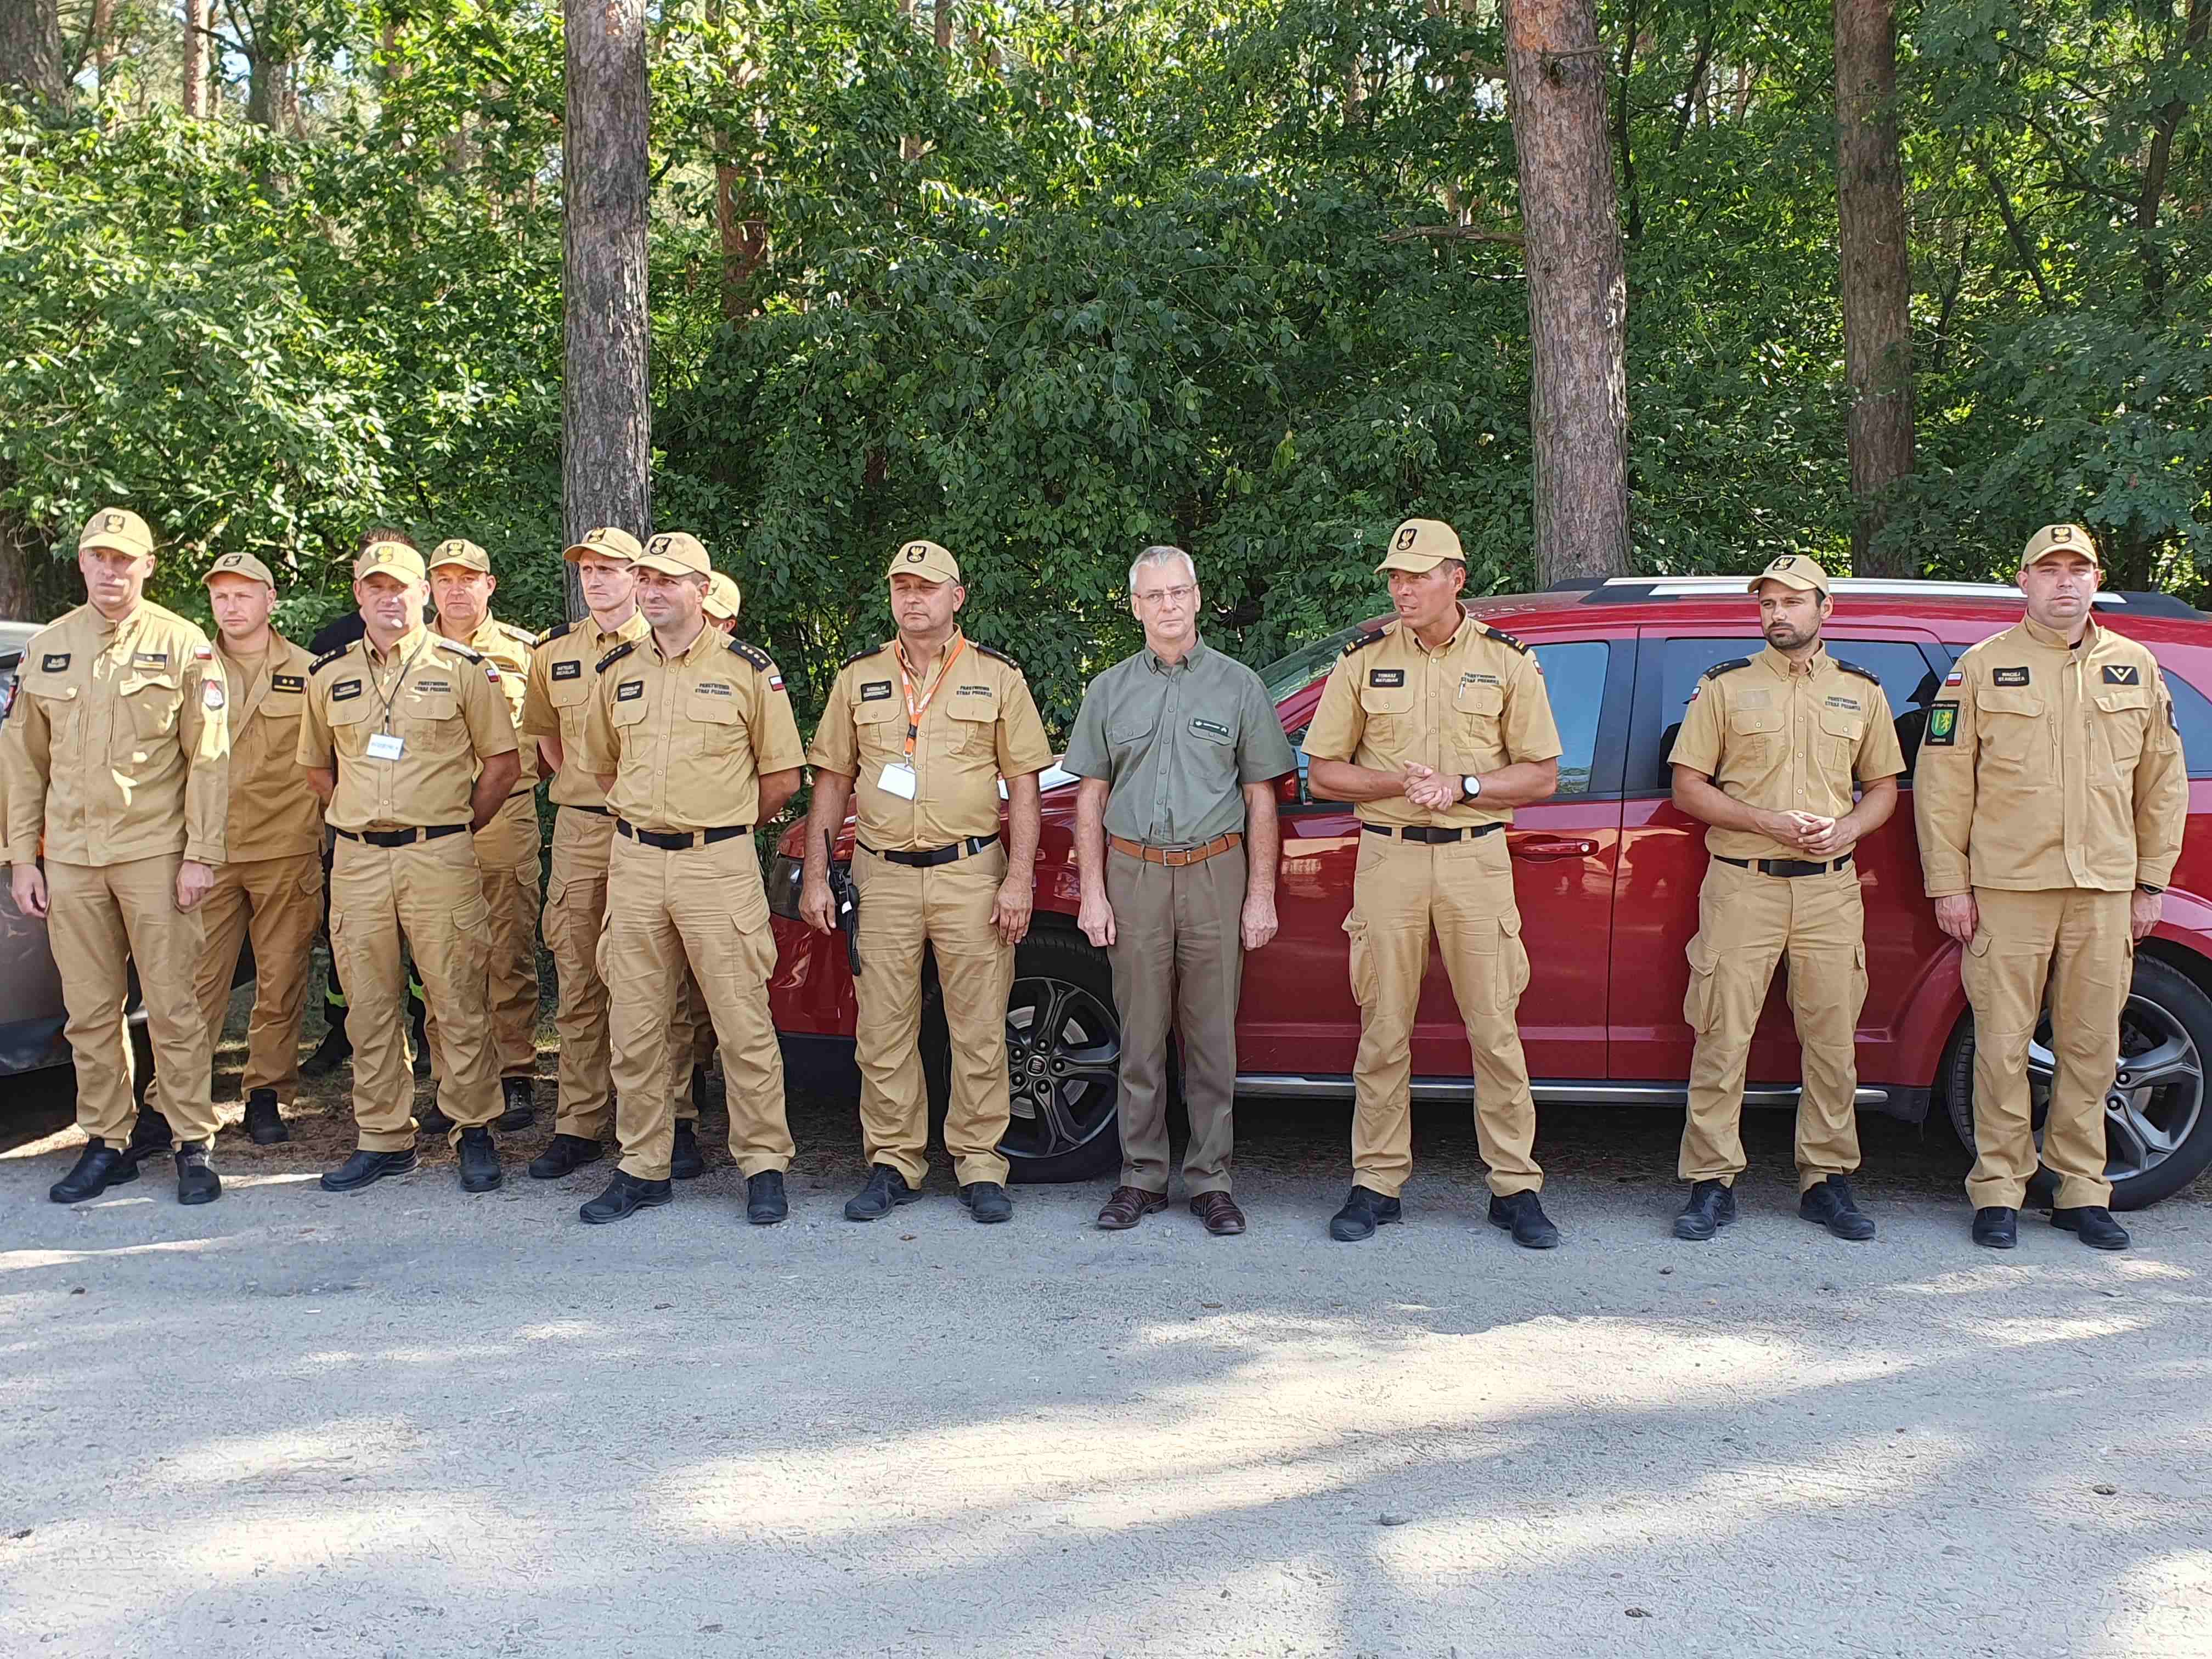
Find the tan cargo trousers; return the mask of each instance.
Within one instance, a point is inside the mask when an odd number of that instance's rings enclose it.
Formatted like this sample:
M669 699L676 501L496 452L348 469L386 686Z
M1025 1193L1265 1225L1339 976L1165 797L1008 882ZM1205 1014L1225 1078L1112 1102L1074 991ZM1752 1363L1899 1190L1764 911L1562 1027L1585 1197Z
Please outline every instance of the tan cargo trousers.
M120 1149L130 1139L135 1118L130 1037L125 1023L129 963L137 963L154 1056L153 1101L179 1139L207 1140L219 1127L210 1087L211 1034L191 989L204 933L200 913L177 910L174 890L181 854L173 854L98 866L73 865L50 859L44 864L49 898L48 937L62 985L66 1016L64 1030L75 1059L77 1122L86 1133Z
M1517 1002L1529 979L1504 832L1498 830L1479 837L1436 845L1362 833L1351 910L1343 925L1349 939L1352 988L1362 1011L1362 1031L1355 1063L1356 1102L1352 1147L1355 1183L1387 1196L1398 1196L1412 1170L1411 1037L1433 934L1470 1040L1474 1085L1474 1117L1492 1193L1499 1196L1541 1189L1542 1174L1533 1156L1536 1115L1516 1023Z
M609 996L599 969L598 951L606 920L609 866L615 836L612 816L566 806L557 809L544 919L544 940L556 965L559 996L555 1021L559 1046L556 1133L604 1142L613 1132L614 1114L611 1062ZM671 1046L669 1088L672 1115L678 1121L695 1121L697 1114L689 1089L689 1069L694 1059L688 1009L678 1041ZM713 1036L708 1026L702 1047L711 1058ZM701 1002L697 1024L708 1026Z
M337 839L331 879L331 933L349 1001L348 1034L353 1044L354 1106L362 1150L397 1152L415 1146L414 1077L405 1050L405 950L410 950L428 1006L445 1011L434 1050L440 1065L437 1104L456 1127L449 1139L457 1142L460 1129L488 1124L501 1113L499 1073L486 1013L489 915L470 835L465 832L386 849L342 835Z
M543 843L532 795L526 793L512 795L474 839L480 881L488 911L488 1016L498 1076L529 1079L536 1071L536 1024L539 998L537 947L541 903L540 863ZM434 1056L441 1056L437 1003L426 998L426 1032Z
M1975 1017L1974 1115L1976 1160L1966 1184L1974 1206L2020 1208L2037 1166L2027 1066L2029 1046L2049 993L2055 1068L2040 1159L2057 1177L2060 1207L2107 1206L2106 1102L2118 1066L2119 1023L2132 981L2131 894L2077 889L2022 891L1975 888L1979 927L1961 959L1961 975Z
M1187 1195L1231 1190L1237 1024L1242 969L1241 918L1248 878L1247 850L1240 844L1193 866L1164 866L1109 847L1106 874L1116 935L1109 952L1122 1030L1118 1112L1123 1155L1121 1184L1160 1194L1169 1189L1169 1041L1180 1038L1183 1091L1191 1131L1182 1168Z
M1713 858L1700 891L1698 931L1686 950L1690 968L1683 1016L1697 1035L1677 1175L1685 1182L1718 1180L1730 1186L1747 1166L1740 1130L1748 1052L1778 961L1787 956L1789 994L1801 1050L1802 1085L1796 1123L1796 1155L1800 1191L1859 1167L1855 1032L1866 994L1863 898L1855 866L1814 876L1774 877Z
M766 988L777 957L758 863L750 835L706 846L665 852L617 835L609 866L607 919L599 947L600 975L611 999L611 1072L623 1171L644 1180L668 1179L675 1118L670 1085L678 1063L688 1076L690 1053L673 1027L686 965L699 981L720 1047L730 1120L729 1152L744 1176L787 1170L793 1150L786 1117L783 1073Z
M921 869L891 862L865 848L856 848L852 868L860 895L858 945L864 970L857 976L856 1060L862 1077L860 1112L866 1158L897 1170L910 1187L920 1188L927 1173L928 1103L919 1047L924 946L933 949L950 1039L951 1077L944 1140L959 1184L1006 1182L1008 1165L998 1151L1010 1116L1006 1023L1014 954L990 922L1008 861L1003 843L948 864Z
M241 944L250 939L257 976L240 1092L269 1088L289 1103L299 1083L299 1043L314 939L320 927L325 877L319 852L221 866L211 890L199 908L204 939L197 965L195 994L214 1045L228 1012Z

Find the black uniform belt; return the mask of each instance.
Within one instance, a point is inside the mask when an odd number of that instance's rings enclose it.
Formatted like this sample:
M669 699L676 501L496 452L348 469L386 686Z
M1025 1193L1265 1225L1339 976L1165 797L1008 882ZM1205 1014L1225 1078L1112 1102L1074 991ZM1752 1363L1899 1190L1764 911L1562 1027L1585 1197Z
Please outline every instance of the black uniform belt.
M574 811L603 817L611 816L611 809L603 805L594 805L578 804L562 804L562 811Z
M726 841L749 833L752 826L744 824L714 828L696 832L665 833L638 829L626 820L617 818L616 829L620 835L659 850L684 850Z
M878 852L862 844L862 850L890 863L918 868L927 868L950 863L981 852L999 843L997 836L975 836L947 847L924 851L894 851Z
M1844 869L1851 862L1852 854L1846 853L1830 863L1783 860L1750 860L1733 858L1715 854L1721 861L1738 867L1756 868L1760 873L1774 877L1792 878L1818 875Z
M1401 838L1405 841L1433 844L1455 843L1463 839L1474 839L1498 830L1505 826L1501 821L1475 826L1445 828L1418 825L1398 827L1373 823L1362 823L1363 832Z
M470 828L465 824L444 825L388 830L350 830L341 828L335 830L337 836L382 848L392 848L464 833Z

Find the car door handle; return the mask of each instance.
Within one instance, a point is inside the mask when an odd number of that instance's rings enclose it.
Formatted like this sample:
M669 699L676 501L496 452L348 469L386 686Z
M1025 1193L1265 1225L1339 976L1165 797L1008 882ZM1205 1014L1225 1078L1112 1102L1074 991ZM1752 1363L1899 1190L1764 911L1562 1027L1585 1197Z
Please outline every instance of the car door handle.
M1599 850L1595 841L1578 839L1530 838L1512 843L1510 849L1512 856L1534 860L1546 860L1593 856Z

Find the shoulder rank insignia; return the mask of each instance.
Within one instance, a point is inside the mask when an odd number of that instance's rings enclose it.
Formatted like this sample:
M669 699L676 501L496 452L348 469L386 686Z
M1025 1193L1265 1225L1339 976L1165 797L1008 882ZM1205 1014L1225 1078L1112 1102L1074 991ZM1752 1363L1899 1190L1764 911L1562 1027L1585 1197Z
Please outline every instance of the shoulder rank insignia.
M535 638L534 646L541 646L566 636L574 629L574 623L563 622L546 630Z
M1843 672L1860 678L1880 685L1879 676L1873 672L1859 665L1836 658L1834 665Z
M1701 678L1712 679L1727 673L1748 667L1753 659L1747 657L1744 657L1717 662L1706 670Z
M442 635L434 635L433 642L437 647L457 655L471 663L480 663L484 660L481 654L462 643L447 639Z
M1532 647L1517 637L1501 629L1485 624L1488 637L1520 653L1528 654Z
M325 668L339 661L348 654L351 648L350 644L338 647L315 659L310 667L310 674L318 674Z
M727 648L759 671L766 672L773 667L772 659L764 652L745 641L732 637L730 641Z
M840 665L840 670L852 666L878 653L884 648L881 644L865 647L854 653Z
M595 668L596 672L603 673L613 665L632 653L635 646L635 640L619 643L599 660Z
M1344 647L1341 656L1349 657L1384 638L1389 630L1387 625L1356 636Z
M993 647L971 641L969 645L981 655L1002 663L1020 672L1020 665L1007 653Z

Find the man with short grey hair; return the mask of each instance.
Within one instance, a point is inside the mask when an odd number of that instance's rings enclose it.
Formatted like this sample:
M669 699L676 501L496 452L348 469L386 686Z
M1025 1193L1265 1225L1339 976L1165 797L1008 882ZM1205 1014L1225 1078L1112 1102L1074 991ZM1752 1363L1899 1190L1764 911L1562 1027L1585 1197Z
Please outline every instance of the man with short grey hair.
M1243 952L1263 946L1277 932L1274 886L1279 843L1273 783L1297 764L1273 703L1253 671L1199 641L1200 593L1193 561L1181 548L1148 547L1130 568L1131 609L1145 629L1146 648L1103 673L1089 686L1062 765L1080 778L1076 841L1081 885L1079 925L1092 944L1109 949L1122 1030L1119 1111L1124 1162L1120 1182L1097 1218L1102 1229L1126 1230L1168 1205L1167 1046L1171 1027L1180 1035L1191 1132L1183 1171L1191 1208L1212 1235L1241 1234L1246 1221L1230 1194L1236 1064L1235 1027Z

